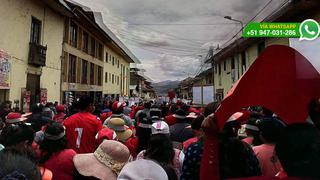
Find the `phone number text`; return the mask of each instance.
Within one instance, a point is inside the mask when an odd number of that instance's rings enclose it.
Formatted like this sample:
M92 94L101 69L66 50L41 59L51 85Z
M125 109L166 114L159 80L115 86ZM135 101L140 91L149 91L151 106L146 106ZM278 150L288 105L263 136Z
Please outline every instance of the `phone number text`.
M248 30L250 31L246 32L246 35L252 37L294 37L298 35L298 31L297 33L296 30Z

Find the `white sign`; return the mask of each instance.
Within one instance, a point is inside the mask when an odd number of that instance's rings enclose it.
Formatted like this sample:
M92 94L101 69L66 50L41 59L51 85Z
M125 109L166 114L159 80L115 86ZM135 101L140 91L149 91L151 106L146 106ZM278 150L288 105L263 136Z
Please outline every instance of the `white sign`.
M214 101L214 87L212 86L204 86L202 90L203 96L203 104L205 104L205 105L210 103Z
M193 104L202 104L202 88L200 87L193 87Z

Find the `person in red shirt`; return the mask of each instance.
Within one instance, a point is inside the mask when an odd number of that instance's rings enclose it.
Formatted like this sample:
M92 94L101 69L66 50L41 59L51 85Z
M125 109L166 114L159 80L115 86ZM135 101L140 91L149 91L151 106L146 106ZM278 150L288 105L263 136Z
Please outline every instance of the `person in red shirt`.
M200 115L192 121L191 126L193 133L196 136L194 137L189 139L183 142L183 150L185 150L186 151L190 145L198 141L203 135L202 128L201 130L201 125L204 119L204 116L202 115Z
M269 176L275 176L282 168L280 162L277 158L274 151L275 145L280 136L284 129L284 126L278 119L274 118L263 118L265 119L261 119L258 125L260 132L260 137L263 142L263 144L256 146L253 147L253 151L255 152L256 156L258 159L260 164L262 175Z
M44 139L40 145L41 155L40 162L43 167L48 169L52 172L53 176L52 180L61 180L59 179L68 180L72 180L75 172L76 172L75 167L73 163L73 158L77 153L71 149L67 149L67 142L64 128L61 123L56 122L52 122L48 124L44 133Z
M57 113L53 118L54 121L61 123L63 123L66 113L65 115L65 109L64 105L58 105L56 108Z
M166 123L170 126L175 124L176 122L176 118L174 116L175 111L179 109L178 108L177 105L172 105L169 110L169 115L165 117L165 119Z
M66 135L68 142L68 147L74 150L78 153L92 153L96 149L98 145L95 139L96 134L102 129L102 124L99 118L90 113L94 111L93 100L88 96L82 96L79 101L78 104L80 112L73 115L69 117L64 121L64 125L66 129Z

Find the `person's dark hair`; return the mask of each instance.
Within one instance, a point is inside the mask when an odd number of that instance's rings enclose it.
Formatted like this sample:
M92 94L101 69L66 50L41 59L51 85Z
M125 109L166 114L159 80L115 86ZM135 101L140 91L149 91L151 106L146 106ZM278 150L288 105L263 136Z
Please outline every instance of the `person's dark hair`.
M170 109L170 113L174 114L178 109L178 106L174 104L171 105L169 111Z
M183 104L181 107L181 109L188 113L189 113L190 106L186 104Z
M158 108L151 108L150 111L150 117L157 116L157 117L162 118L162 111Z
M4 128L1 134L0 139L1 144L2 144L6 147L14 146L19 144L23 142L27 142L28 145L31 145L34 139L35 134L33 130L30 126L27 125L22 123L22 124L13 125L9 125Z
M219 154L220 178L223 179L235 178L246 177L257 176L261 175L261 172L258 160L254 154L250 146L244 143L240 140L236 138L225 138L227 139L220 140L219 147Z
M137 151L137 154L141 151L146 149L151 135L151 128L149 128L137 127L137 132L136 132L138 139L138 143L136 153ZM147 119L147 114L143 112L140 112L138 116L138 120L140 123L147 124L152 124L152 120L151 119Z
M224 138L237 137L238 134L237 133L240 126L240 125L238 121L229 121L231 122L226 122L224 126L222 131L219 136L221 137L219 138Z
M278 141L275 148L276 153L284 169L289 177L294 177L309 178L320 179L320 173L319 169L320 163L320 133L318 129L312 125L307 123L298 123L286 127L281 137Z
M150 109L151 107L151 103L149 102L145 102L143 106L144 106L145 109Z
M272 117L274 113L269 109L268 109L264 107L262 107L262 109L264 116L268 117Z
M309 115L311 119L317 128L320 129L320 104L318 99L313 99L309 104L308 111L309 109Z
M204 120L204 116L203 115L199 115L192 121L191 126L191 128L195 130L200 130L201 128L202 123Z
M62 124L56 122L52 122L48 124L45 131L45 135L44 139L40 145L40 150L44 151L43 152L43 155L40 160L40 163L44 163L45 162L55 153L63 150L67 148L67 140L65 135L62 134L64 134L64 128ZM59 135L63 135L62 137L56 140L47 137L46 134L48 134L51 136L53 136L58 137Z
M175 170L172 165L166 164L161 164L162 167L165 171L168 177L168 180L178 180L178 178Z
M85 95L80 98L78 103L77 103L80 110L82 111L86 110L89 106L91 103L92 105L94 101L93 100L90 96Z
M215 112L219 105L220 104L216 102L212 102L210 103L206 106L204 110L203 115L206 117Z
M41 176L39 171L37 165L26 157L23 156L18 154L14 154L10 152L4 152L4 151L0 153L0 160L1 164L0 171L0 179L13 179L26 180L30 179L35 180L40 180Z
M170 136L168 136L164 134L157 134L151 136L149 142L147 146L146 152L144 153L144 157L147 158L154 160L161 164L172 164L174 159L175 151L174 151L172 143L169 137Z
M266 142L267 143L271 143L275 144L283 131L285 126L278 119L274 118L264 118L259 121L258 125L261 135Z

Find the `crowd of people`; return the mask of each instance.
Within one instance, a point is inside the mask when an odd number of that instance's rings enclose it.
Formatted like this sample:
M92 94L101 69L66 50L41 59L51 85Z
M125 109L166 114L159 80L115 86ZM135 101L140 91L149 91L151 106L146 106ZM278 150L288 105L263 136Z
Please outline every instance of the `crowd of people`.
M129 107L128 103L109 99L97 104L88 96L83 96L72 105L53 103L32 105L30 113L22 113L17 110L12 110L10 102L3 103L0 112L0 180L70 180L75 179L84 180L99 179L140 180L144 179L161 180L199 180L202 168L201 163L207 160L209 164L218 164L219 179L320 179L320 173L318 169L320 162L319 102L313 102L309 108L310 118L304 123L286 124L273 112L265 108L257 106L244 108L230 117L222 129L214 128L216 124L214 113L220 104L214 102L202 107L197 107L178 101L174 103L161 103L154 101L142 101ZM212 162L211 157L204 156L204 147L209 133L218 139L218 150L216 162Z

